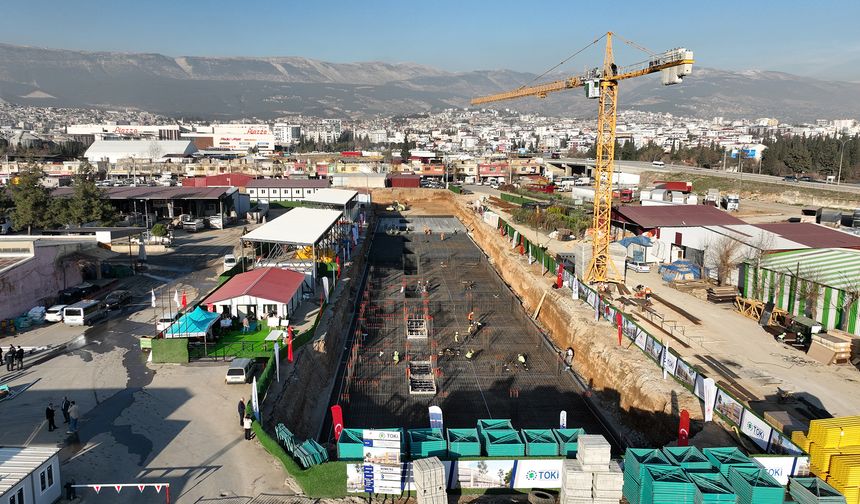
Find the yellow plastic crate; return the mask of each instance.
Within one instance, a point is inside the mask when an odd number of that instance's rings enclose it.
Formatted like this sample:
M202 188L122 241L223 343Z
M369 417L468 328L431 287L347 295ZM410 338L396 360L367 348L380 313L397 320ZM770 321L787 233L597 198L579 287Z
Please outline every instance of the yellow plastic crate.
M847 487L860 487L860 456L856 455L839 455L831 457L831 464L829 470L829 475L834 479L838 481Z
M810 449L811 442L804 432L800 431L794 431L791 435L791 441L805 452L808 453Z
M851 416L826 419L813 420L810 424L810 428L807 437L810 441L828 448L836 448L849 446L860 445L860 416Z

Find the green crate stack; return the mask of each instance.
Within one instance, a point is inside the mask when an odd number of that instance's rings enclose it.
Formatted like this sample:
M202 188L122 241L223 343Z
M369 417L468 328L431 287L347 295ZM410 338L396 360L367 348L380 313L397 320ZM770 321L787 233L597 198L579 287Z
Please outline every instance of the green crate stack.
M685 447L664 447L662 451L666 457L672 464L688 470L711 470L713 467L710 461L706 458L702 452L695 447L691 446Z
M721 447L719 448L705 448L701 451L711 463L724 477L728 478L730 467L734 466L738 467L755 468L757 469L761 467L735 447Z
M463 428L458 429L447 429L448 443L448 450L449 456L453 458L470 457L479 457L481 454L481 444L477 429Z
M492 457L501 457L524 456L525 452L525 446L520 435L516 430L510 429L494 429L483 431L484 448L486 455Z
M688 472L687 474L695 486L695 504L734 504L736 500L736 494L727 480L719 472L706 472Z
M477 423L477 429L479 436L483 437L484 432L488 430L498 430L500 429L513 430L513 426L510 419L479 419Z
M558 456L559 452L559 445L551 429L522 429L521 433L526 445L526 456Z
M640 504L694 504L696 491L693 483L682 468L673 466L668 467L662 466L647 466L642 476Z
M574 429L552 429L553 433L558 443L561 455L568 457L575 457L578 451L578 437L585 432L584 429L578 428Z
M301 466L305 469L324 463L328 460L327 450L313 439L308 439L296 448L294 456L298 459Z
M628 448L625 453L624 462L624 483L622 489L623 494L631 504L639 504L642 497L642 492L641 483L643 474L646 468L650 466L671 467L671 463L661 451L656 449L632 448Z
M285 427L283 423L279 423L276 427L276 436L278 440L289 454L293 455L297 446L297 441L294 436L289 429Z
M762 467L751 468L740 466L730 466L728 480L736 494L738 504L780 504L784 502L785 488L771 476Z
M421 458L426 458L435 456L444 458L447 457L447 444L441 429L437 428L429 428L425 429L412 429L408 431L410 446L410 455L412 459Z
M846 498L837 490L819 478L815 477L807 477L805 478L792 478L789 483L789 493L794 501L800 504L846 504Z
M363 460L364 456L363 433L362 429L343 429L337 444L338 460Z

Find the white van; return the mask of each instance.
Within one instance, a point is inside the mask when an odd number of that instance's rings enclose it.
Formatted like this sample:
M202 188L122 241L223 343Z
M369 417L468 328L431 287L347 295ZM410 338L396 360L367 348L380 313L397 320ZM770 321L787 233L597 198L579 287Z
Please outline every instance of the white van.
M252 373L254 362L251 358L234 358L231 362L226 374L225 379L225 384L242 383L248 383L253 373Z
M68 325L75 326L91 325L107 315L100 301L92 300L83 300L68 306L63 309L63 322Z
M659 167L664 167L665 165L666 164L662 161L656 160L651 162L652 166Z

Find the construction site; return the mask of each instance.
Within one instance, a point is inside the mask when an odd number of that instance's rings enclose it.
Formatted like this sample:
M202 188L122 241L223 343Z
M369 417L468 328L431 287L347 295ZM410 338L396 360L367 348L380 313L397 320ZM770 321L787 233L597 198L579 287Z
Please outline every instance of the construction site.
M467 230L454 216L381 217L370 253L368 279L359 307L355 340L349 356L341 401L350 424L367 428L396 426L412 428L427 426L429 406L436 405L443 409L447 426L472 426L478 418L508 418L522 428L542 428L557 424L560 410L566 410L568 423L598 434L606 431L580 396L583 387L565 371L572 356L565 361L565 349L555 348L530 317L467 234Z

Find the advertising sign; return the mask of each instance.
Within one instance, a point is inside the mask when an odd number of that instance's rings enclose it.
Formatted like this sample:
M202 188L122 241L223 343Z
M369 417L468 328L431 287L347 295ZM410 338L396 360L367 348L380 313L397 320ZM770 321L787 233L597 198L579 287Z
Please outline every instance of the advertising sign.
M560 488L561 482L562 459L539 459L535 460L527 459L520 459L515 466L515 471L512 488Z
M752 456L751 458L760 465L778 482L782 485L787 485L789 481L789 477L795 475L794 472L797 461L796 457L780 456Z
M430 406L428 409L430 423L430 427L433 428L444 429L443 414L441 408L438 406Z
M639 331L634 341L635 345L644 351L647 340L647 335L648 334L643 331Z
M707 378L702 381L702 397L704 404L704 419L707 423L713 420L713 415L717 393L717 386L712 378ZM699 383L697 379L697 384Z
M661 356L663 349L663 345L654 338L649 336L646 342L646 346L645 348L646 352L650 354L658 363L662 362L661 360Z
M675 375L681 382L691 387L695 385L698 373L694 370L684 361L679 359L677 362L677 365Z
M772 429L765 421L759 418L748 409L744 409L742 419L740 426L740 430L749 437L763 450L767 449L771 435Z
M715 410L736 425L741 425L741 417L743 410L743 406L721 389L718 389L716 397L716 403Z
M773 454L794 455L802 455L803 453L801 449L790 440L790 438L783 435L777 429L773 429L768 450L768 452Z
M662 361L664 373L664 380L667 373L670 375L674 375L678 360L676 356L669 351L669 347L667 344L663 352L663 357Z
M514 460L472 460L470 461L458 461L456 465L456 478L454 478L454 488L493 488L510 487L513 477L515 462Z
M368 493L391 494L400 494L402 487L402 468L400 462L401 432L397 431L388 431L364 429L362 433L364 463L361 467L363 482L363 491Z

